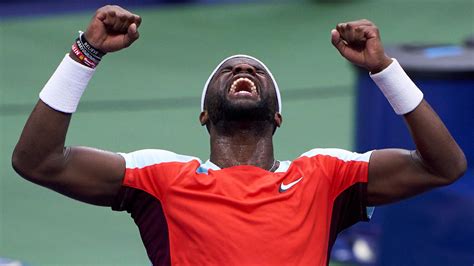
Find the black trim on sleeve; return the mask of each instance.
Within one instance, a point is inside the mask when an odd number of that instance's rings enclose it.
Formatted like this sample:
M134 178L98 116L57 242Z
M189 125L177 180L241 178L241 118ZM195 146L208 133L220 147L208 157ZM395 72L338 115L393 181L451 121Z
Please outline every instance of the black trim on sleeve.
M332 248L339 233L349 227L360 221L369 221L367 214L367 183L358 182L348 188L338 195L333 204L332 216L331 219L327 259L328 257L328 265Z
M161 203L159 200L144 191L124 186L120 190L113 202L112 209L116 211L126 211L131 214L131 216L139 229L140 235L150 260L154 266L159 265L171 265L168 227Z

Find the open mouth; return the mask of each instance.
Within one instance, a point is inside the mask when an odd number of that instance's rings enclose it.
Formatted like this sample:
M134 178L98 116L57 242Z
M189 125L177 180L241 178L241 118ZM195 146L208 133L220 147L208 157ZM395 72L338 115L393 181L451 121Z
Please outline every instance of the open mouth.
M257 88L254 82L248 78L242 77L235 80L234 80L230 87L229 92L230 94L241 95L256 96L258 95Z

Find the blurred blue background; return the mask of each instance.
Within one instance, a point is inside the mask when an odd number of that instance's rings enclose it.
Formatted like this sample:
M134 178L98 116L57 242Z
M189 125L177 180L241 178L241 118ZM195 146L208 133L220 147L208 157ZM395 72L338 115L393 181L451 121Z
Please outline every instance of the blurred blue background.
M292 159L313 147L335 147L360 151L388 146L410 146L401 120L392 114L388 105L364 73L356 72L330 44L330 30L339 22L363 18L373 20L380 28L384 43L388 46L403 44L437 44L461 46L464 39L474 32L474 2L470 0L435 1L431 0L394 1L390 0L304 1L219 1L215 0L177 1L114 1L143 17L140 40L129 49L106 56L84 96L71 124L66 145L83 145L124 152L145 148L160 148L197 156L204 160L209 157L208 134L198 123L199 101L202 86L213 67L224 57L238 53L251 54L263 60L272 70L282 89L284 125L275 134L276 155L280 160ZM110 209L91 206L72 200L23 180L10 167L10 156L28 115L38 98L38 93L71 45L79 30L84 30L95 9L110 2L100 1L25 1L1 0L0 8L0 257L12 258L30 265L149 265L138 231L126 213L113 213ZM404 202L376 209L372 222L360 224L342 234L333 251L333 265L471 265L474 261L474 228L473 172L471 167L464 178L452 186L432 191ZM456 79L437 79L422 77L415 71L413 77L434 107L442 110L439 116L449 121L448 125L472 154L474 116L472 107L474 86L472 76L462 79L462 83L443 91L440 85L456 83ZM367 139L360 139L361 133L375 134ZM470 61L472 52L461 55Z

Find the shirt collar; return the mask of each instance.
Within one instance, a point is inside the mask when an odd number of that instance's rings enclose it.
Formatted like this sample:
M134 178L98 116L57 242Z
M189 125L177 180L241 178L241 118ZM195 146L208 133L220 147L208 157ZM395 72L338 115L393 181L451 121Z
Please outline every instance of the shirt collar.
M207 174L209 169L214 170L221 170L221 168L212 162L208 159L205 163L200 165L201 166L197 169L197 173L203 173ZM275 173L284 172L286 172L289 167L291 163L291 161L280 161L279 167L275 170Z

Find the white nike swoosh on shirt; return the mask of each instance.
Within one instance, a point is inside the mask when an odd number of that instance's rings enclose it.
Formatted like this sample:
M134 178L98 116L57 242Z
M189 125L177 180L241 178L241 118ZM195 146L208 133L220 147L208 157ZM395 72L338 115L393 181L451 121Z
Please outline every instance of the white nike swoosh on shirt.
M280 186L279 190L280 194L282 192L284 192L289 189L295 185L303 179L303 176L297 180L286 185L282 182Z

